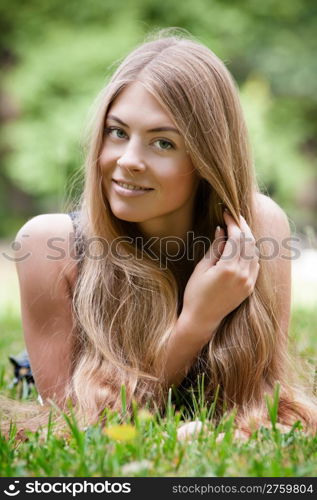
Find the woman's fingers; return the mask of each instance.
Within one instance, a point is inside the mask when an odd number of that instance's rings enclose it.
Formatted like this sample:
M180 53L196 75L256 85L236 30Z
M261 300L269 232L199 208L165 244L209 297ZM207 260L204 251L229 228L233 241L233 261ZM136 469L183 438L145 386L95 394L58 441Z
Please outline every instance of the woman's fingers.
M216 235L214 243L215 247L214 246L215 252L215 254L217 258L218 261L223 252L226 242L227 239L225 235L225 231L222 227L218 226L218 231L216 231Z
M224 219L227 226L227 230L228 238L221 257L221 260L227 261L229 260L234 262L238 261L240 257L241 245L241 230L236 223L231 215L224 210Z
M256 245L256 241L249 226L245 220L243 216L240 215L241 233L241 251L239 263L239 266L242 271L248 275L248 280L251 286L251 291L253 291L258 275L260 266L259 263L259 258L260 252Z
M238 264L240 270L248 270L252 275L257 275L259 266L257 265L259 260L259 251L256 246L256 242L251 230L244 217L240 215L240 228L236 223L232 216L225 211L224 214L224 219L227 225L228 240L225 245L221 258L224 261L229 261L232 263Z
M226 238L224 229L220 228L215 234L214 241L210 246L204 257L202 264L208 268L213 266L220 260L236 264L239 269L251 269L250 266L255 269L255 265L259 259L259 252L255 244L255 238L254 238L250 228L243 217L240 215L240 228L231 215L225 211L224 214L224 219L227 226L227 232L228 238Z
M240 215L241 228L242 232L241 233L241 242L240 261L240 265L242 268L246 268L254 262L257 263L259 259L259 254L260 254L259 250L256 246L256 241L249 226L246 222L244 218Z
M218 231L216 230L214 239L212 243L204 256L202 260L207 267L208 268L216 264L220 258L223 252L226 241L224 229L219 226Z

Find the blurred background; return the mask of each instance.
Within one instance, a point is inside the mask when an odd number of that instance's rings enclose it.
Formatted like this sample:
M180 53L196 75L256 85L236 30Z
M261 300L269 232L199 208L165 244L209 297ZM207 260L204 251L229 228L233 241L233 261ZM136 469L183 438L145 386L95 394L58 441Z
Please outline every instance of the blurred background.
M97 94L113 70L113 66L153 29L171 26L185 28L200 41L208 46L225 62L238 84L249 130L258 181L262 191L278 202L288 215L293 235L299 238L300 258L293 261L293 310L296 323L292 334L301 339L301 351L314 354L309 339L316 338L317 310L317 134L317 37L317 3L309 0L293 0L289 2L246 0L171 0L164 2L157 0L134 0L123 2L115 0L92 0L85 2L70 0L30 0L23 2L16 0L0 0L0 61L2 77L0 100L1 139L0 144L0 317L3 332L11 332L10 348L21 345L18 286L13 264L7 256L12 254L10 246L17 231L27 219L41 213L64 211L65 200L80 191L80 181L73 190L74 175L82 170L83 158L82 142L90 108ZM6 345L6 333L1 341Z

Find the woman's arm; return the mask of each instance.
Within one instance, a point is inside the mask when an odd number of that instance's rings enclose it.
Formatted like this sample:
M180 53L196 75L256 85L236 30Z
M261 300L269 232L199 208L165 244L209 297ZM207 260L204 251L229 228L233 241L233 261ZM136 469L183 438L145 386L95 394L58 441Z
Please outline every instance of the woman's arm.
M207 252L195 268L185 288L182 312L169 339L165 356L164 374L165 382L169 385L179 385L203 347L208 343L225 316L239 305L252 291L255 285L258 272L258 252L255 246L255 241L249 227L244 219L240 216L240 227L228 213L223 213L228 236L226 240L223 227L216 230L215 237ZM242 260L243 250L247 250L247 254L251 258ZM242 244L243 237L242 230L248 239L243 248Z
M27 350L29 354L32 371L37 389L43 399L50 398L60 405L64 403L65 388L70 376L72 332L73 328L71 302L70 283L69 279L74 273L74 262L70 262L69 252L70 236L73 230L70 218L64 214L50 214L35 217L26 223L20 230L16 239L20 244L20 250L16 252L16 264L20 286L21 310L23 328Z
M273 281L273 288L278 304L278 321L280 325L280 329L287 339L290 313L291 281L291 267L290 252L287 248L290 244L290 231L288 221L284 212L273 200L266 196L258 193L255 200L255 228L254 235L256 239L263 238L263 247L272 244L276 250L268 262L268 266L271 270ZM169 385L179 385L204 346L209 341L222 318L215 319L214 326L211 326L207 336L203 336L197 321L188 322L181 314L172 333L167 346L165 370L165 379Z
M192 326L191 326L180 316L177 321L174 329L171 335L167 346L165 366L165 380L169 388L172 385L178 386L186 376L198 355L211 338L213 333L216 328L210 330L208 336L202 338L199 331L195 332Z

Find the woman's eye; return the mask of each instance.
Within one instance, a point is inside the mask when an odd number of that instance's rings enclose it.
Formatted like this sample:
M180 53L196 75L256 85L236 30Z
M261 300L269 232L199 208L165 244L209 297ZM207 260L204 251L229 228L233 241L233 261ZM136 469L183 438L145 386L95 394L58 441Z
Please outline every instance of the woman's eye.
M167 150L174 149L174 145L169 141L161 139L154 142L156 143L153 144L158 144L158 148L162 150Z
M126 134L122 129L115 127L108 127L105 129L106 135L107 135L112 137L121 139L126 138Z

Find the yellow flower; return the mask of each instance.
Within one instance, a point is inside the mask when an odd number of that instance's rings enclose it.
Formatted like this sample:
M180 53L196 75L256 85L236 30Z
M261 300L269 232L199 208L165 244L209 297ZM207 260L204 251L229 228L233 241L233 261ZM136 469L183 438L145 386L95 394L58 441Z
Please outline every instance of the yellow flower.
M111 438L115 440L124 442L127 441L131 441L135 439L137 435L136 427L130 424L123 424L121 425L115 425L105 429L105 433Z

